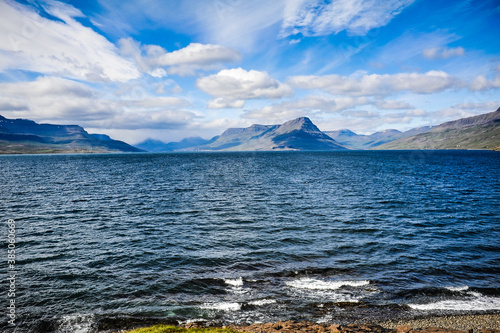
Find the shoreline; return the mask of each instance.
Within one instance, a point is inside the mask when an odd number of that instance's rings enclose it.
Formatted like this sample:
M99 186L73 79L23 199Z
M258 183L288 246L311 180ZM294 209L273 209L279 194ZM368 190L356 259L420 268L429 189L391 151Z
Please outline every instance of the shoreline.
M488 313L486 314L462 314L458 315L428 316L424 316L411 319L404 319L381 321L377 323L379 325L385 328L392 329L403 326L410 326L415 328L430 327L438 327L446 329L452 329L456 330L467 331L472 329L474 333L479 332L483 329L500 330L500 313Z
M462 332L469 333L500 333L500 313L487 313L485 314L432 315L418 317L410 319L398 319L382 321L362 322L340 325L333 323L319 323L307 321L296 321L292 320L269 323L259 323L239 325L231 324L226 326L214 325L210 322L196 321L179 325L176 327L188 329L187 331L206 328L219 329L227 329L239 332L270 333L314 332L349 333L458 333ZM135 333L135 330L122 330L117 332Z

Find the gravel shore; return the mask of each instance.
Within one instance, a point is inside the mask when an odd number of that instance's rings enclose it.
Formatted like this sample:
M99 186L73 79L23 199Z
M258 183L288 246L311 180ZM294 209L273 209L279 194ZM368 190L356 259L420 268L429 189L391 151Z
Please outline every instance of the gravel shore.
M414 328L436 327L466 331L472 329L476 332L480 332L483 328L496 330L500 330L500 314L481 314L477 315L451 315L445 316L427 317L416 319L407 320L387 321L376 323L385 328L395 329L399 326L410 326Z
M345 325L325 324L327 323L320 324L312 322L302 322L290 321L271 323L256 324L245 326L230 325L230 327L238 331L264 333L293 333L297 332L310 333L325 333L329 332L336 333L460 333L464 332L471 333L500 333L500 314L480 314L476 315L456 315L425 317L408 320L398 320L373 323L362 323ZM191 324L190 327L197 327L196 324Z

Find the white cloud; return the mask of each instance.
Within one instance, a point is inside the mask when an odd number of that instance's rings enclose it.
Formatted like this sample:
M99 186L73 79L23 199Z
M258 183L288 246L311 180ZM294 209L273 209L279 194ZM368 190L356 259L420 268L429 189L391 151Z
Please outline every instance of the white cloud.
M0 23L0 70L19 69L92 81L116 81L123 82L139 77L140 74L134 63L119 56L117 48L105 38L89 28L84 26L73 18L83 16L80 11L69 5L49 0L44 8L48 12L62 21L55 21L44 18L27 7L16 3L1 1L0 6L0 12L2 16Z
M375 105L380 109L388 110L401 109L399 110L406 109L414 109L414 107L408 103L407 102L392 100L378 100L373 104Z
M489 101L487 102L482 102L478 103L470 102L462 103L454 106L451 108L470 110L472 110L480 112L489 112L494 111L500 107L500 102L498 101Z
M273 99L277 99L290 96L294 93L288 85L281 83L277 80L270 77L268 73L254 70L247 71L241 68L221 70L219 73L198 79L196 85L203 91L213 96L224 98L226 102L239 100L258 99L262 99L266 98Z
M383 26L387 24L405 8L415 1L413 0L393 0L381 1L359 0L339 0L330 2L326 2L318 0L313 1L295 0L286 3L285 12L285 16L282 25L281 36L285 37L301 33L306 36L319 36L339 33L340 31L347 30L350 34L361 35L372 29Z
M120 51L122 55L133 58L141 70L155 77L162 77L168 75L166 73L180 75L194 75L197 70L207 70L220 68L223 63L240 61L241 57L240 53L232 49L218 45L206 44L192 43L185 47L172 52L168 52L160 46L154 45L142 45L131 38L124 38L119 40Z
M356 78L337 75L313 76L296 76L289 78L288 82L291 86L304 89L320 89L335 95L362 96L385 96L397 93L403 91L407 91L420 94L429 94L443 91L449 89L459 87L461 84L459 80L442 71L430 71L424 74L416 73L403 73L388 75L390 74L381 75L377 74L365 75Z
M428 59L447 59L454 56L462 56L466 53L465 52L464 48L460 47L452 48L443 47L439 48L430 48L424 49L423 54L424 57Z
M139 94L135 96L131 94L118 98L113 94L105 94L99 90L88 86L82 83L55 77L40 77L34 81L13 83L0 83L0 107L4 116L18 118L18 117L32 119L38 121L63 124L74 123L85 127L121 129L162 128L166 129L184 127L197 116L193 113L182 108L191 105L187 100L175 97L158 97Z
M208 103L208 108L211 109L236 108L242 108L244 105L245 101L243 100L227 100L223 98L218 98L214 100L213 100Z
M498 88L500 88L500 74L499 74L492 80L488 79L485 75L480 75L475 77L472 81L469 86L469 89L473 91L480 91Z
M345 116L368 117L372 118L380 114L375 111L368 111L356 109L359 107L366 106L374 106L380 109L391 110L408 110L405 114L408 116L422 116L422 110L417 110L412 106L405 102L390 100L374 99L366 97L352 97L348 96L338 97L327 97L320 95L308 95L306 97L290 101L285 101L277 104L269 105L259 109L246 110L242 117L262 120L273 119L276 121L285 121L301 115L317 115L340 114Z

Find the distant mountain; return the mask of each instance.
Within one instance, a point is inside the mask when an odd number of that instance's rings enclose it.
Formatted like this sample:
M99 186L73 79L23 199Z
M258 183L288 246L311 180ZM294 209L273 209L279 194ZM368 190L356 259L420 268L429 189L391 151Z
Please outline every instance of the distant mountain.
M155 140L150 138L140 143L135 145L137 148L151 152L162 152L182 150L189 148L206 144L210 142L210 140L206 140L200 137L190 137L184 139L179 142L172 142L166 143L159 140Z
M217 137L209 143L204 145L191 148L191 150L235 151L273 151L286 150L309 151L320 151L345 150L346 148L339 144L333 139L322 132L306 117L302 117L287 122L281 125L253 125L247 128L230 128Z
M447 122L433 128L427 132L390 142L386 144L376 147L376 149L477 149L500 150L500 107L496 111L489 113L472 117L459 119L459 120Z
M94 152L98 153L105 152L138 152L143 151L131 146L124 142L112 139L108 136L103 134L88 134L82 127L75 125L63 125L39 124L31 120L25 119L10 119L0 116L0 154L46 153L81 153Z
M423 127L412 129L406 132L403 132L393 129L377 132L370 135L360 135L353 132L351 130L345 129L334 131L325 131L324 133L331 137L340 144L350 149L361 149L361 150L373 148L398 139L429 131L431 127Z

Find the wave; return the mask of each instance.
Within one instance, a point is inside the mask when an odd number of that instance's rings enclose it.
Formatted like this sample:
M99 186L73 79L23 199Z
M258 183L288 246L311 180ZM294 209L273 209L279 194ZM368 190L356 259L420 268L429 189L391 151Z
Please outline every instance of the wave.
M206 303L201 306L202 309L211 309L223 311L237 311L241 310L242 305L240 303L232 302L221 302L219 303Z
M238 277L240 278L232 279L224 279L224 281L225 283L234 287L239 287L243 286L244 283L242 277Z
M445 289L452 291L460 292L461 291L465 291L469 290L469 287L467 286L461 286L453 287L449 286L451 287L445 287Z
M61 333L71 332L72 333L87 333L92 332L96 323L95 316L92 314L75 314L73 315L67 315L62 317L59 322L58 327L56 332Z
M477 311L500 310L500 297L493 297L485 296L479 293L475 292L471 292L472 297L467 297L463 299L448 300L444 300L436 302L425 304L408 304L409 307L416 310L428 311L437 310L466 311Z
M359 287L364 286L369 284L370 282L365 280L357 281L348 280L346 281L327 281L315 279L307 278L302 278L302 279L286 282L288 286L301 289L322 290L336 290L346 286L355 287Z
M264 299L260 300L251 301L247 304L251 305L260 306L271 304L277 303L276 300Z

